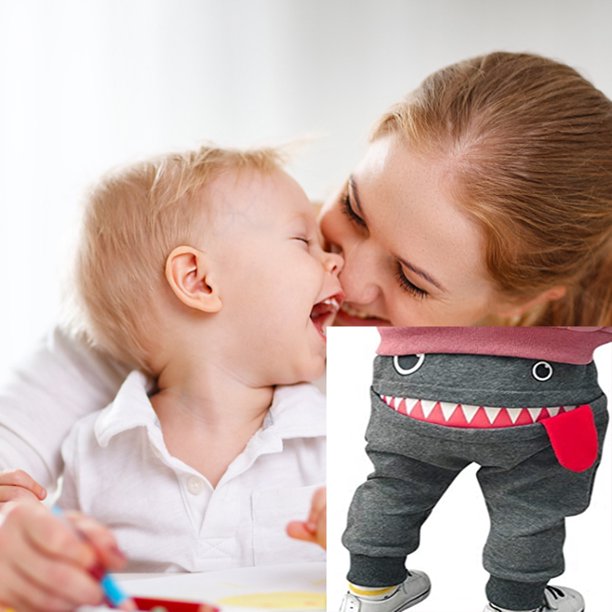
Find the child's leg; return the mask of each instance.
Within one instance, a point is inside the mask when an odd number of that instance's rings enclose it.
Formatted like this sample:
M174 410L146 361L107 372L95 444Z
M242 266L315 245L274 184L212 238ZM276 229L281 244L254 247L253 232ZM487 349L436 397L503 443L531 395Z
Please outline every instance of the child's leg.
M482 467L478 472L478 479L484 494L491 519L491 528L484 552L484 566L491 575L487 588L487 595L490 601L500 607L511 610L524 610L536 608L542 604L544 589L548 581L564 572L563 544L565 536L565 517L582 513L589 505L594 476L600 459L585 472L573 472L560 465L552 449L548 447L510 469L495 467ZM599 417L597 421L600 455L608 417L602 409L605 405L605 397L597 400Z
M356 491L349 510L347 527L343 536L343 543L351 554L351 564L348 579L352 584L371 587L398 585L406 578L405 560L407 555L418 548L420 528L437 502L465 464L453 469L438 467L395 452L384 452L371 448L378 446L377 439L370 428L368 432L368 454L376 469Z
M405 557L418 548L421 527L440 498L459 472L436 467L410 458L388 453L368 452L376 470L355 492L349 511L347 527L341 541L351 554L351 566L348 576L350 582L364 586L387 586L399 584L406 578Z

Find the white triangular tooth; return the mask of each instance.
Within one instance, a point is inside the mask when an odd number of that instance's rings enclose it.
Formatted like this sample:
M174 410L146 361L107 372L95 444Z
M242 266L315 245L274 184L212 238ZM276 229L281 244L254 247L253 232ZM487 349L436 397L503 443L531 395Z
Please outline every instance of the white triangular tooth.
M485 405L484 409L491 424L493 423L498 414L501 409L500 407L486 407Z
M412 411L414 407L415 407L419 400L414 398L405 398L405 406L407 414L411 414Z
M394 398L394 409L399 412L401 411L401 408L404 401L404 399L400 397L396 397L398 398Z
M449 420L458 405L455 403L444 402L440 402L440 404L444 418L447 422Z
M462 403L461 407L463 411L466 420L469 424L471 422L479 408L478 406L470 405L463 405Z
M533 422L535 423L540 414L542 410L542 408L529 408L527 409L532 418Z
M430 414L435 406L437 402L438 401L425 400L421 399L421 405L425 418L429 417Z
M549 413L551 417L557 416L557 415L559 412L560 408L558 407L554 407L550 408L551 407L547 408Z
M512 423L516 423L522 409L523 408L507 408L507 412Z
M395 396L390 396L389 401L390 408L391 407L395 409L397 404L399 403L398 398L394 397Z
M576 408L576 406L575 405L571 405L569 406L564 406L565 412L570 411Z

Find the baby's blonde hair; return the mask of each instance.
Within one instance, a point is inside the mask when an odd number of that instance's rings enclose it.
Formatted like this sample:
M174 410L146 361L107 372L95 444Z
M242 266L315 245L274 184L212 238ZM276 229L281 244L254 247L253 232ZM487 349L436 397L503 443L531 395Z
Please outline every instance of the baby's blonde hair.
M75 287L81 327L88 339L95 345L130 367L155 375L152 360L156 345L157 304L169 290L164 274L166 258L175 247L184 244L195 246L201 243L212 198L206 187L223 172L238 172L248 169L269 173L283 166L283 156L279 150L270 148L236 150L205 146L197 150L165 155L126 167L108 175L95 187L87 200L76 264Z
M383 116L374 131L373 140L388 134L400 134L411 148L448 162L454 195L461 206L476 220L486 234L486 263L499 292L518 303L528 301L540 293L559 285L566 287L566 295L528 313L517 323L532 325L612 325L612 102L574 69L558 62L531 54L496 52L448 66L427 77L418 89Z

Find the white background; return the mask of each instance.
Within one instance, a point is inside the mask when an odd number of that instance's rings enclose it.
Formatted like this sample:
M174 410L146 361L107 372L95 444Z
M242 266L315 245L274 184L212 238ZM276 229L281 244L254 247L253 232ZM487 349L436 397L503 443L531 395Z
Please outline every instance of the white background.
M370 410L369 386L372 380L372 364L379 338L377 331L371 328L335 328L328 331L328 358L327 381L328 415L328 610L337 610L346 588L346 574L348 570L348 554L339 542L345 525L347 509L355 489L373 469L365 453L364 436ZM410 556L407 566L426 571L432 580L432 592L429 598L414 608L420 612L480 612L486 603L484 589L488 576L482 567L481 557L488 530L489 520L475 474L477 466L470 466L461 473L442 498L423 527L420 548ZM612 479L612 465L610 436L608 432L590 506L584 514L567 519L567 538L565 547L566 573L550 583L577 588L585 597L588 611L603 612L612 609ZM608 397L612 397L612 344L608 344L595 352L600 385Z
M368 131L376 117L415 86L431 71L463 58L497 49L525 50L552 56L577 67L611 97L612 93L612 2L605 0L246 0L0 0L0 281L0 376L56 320L62 279L66 272L82 190L109 167L170 149L192 147L209 138L226 145L250 145L308 136L319 137L298 156L292 170L313 198L323 198L335 189L364 151Z

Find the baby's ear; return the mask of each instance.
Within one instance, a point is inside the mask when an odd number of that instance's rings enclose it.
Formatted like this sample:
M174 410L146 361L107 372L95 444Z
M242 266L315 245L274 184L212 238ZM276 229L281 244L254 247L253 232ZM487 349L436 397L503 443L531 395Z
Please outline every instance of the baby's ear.
M188 307L208 313L215 313L221 310L222 304L213 276L208 268L206 254L190 246L182 245L174 249L167 257L165 268L165 277L172 290L179 300Z

